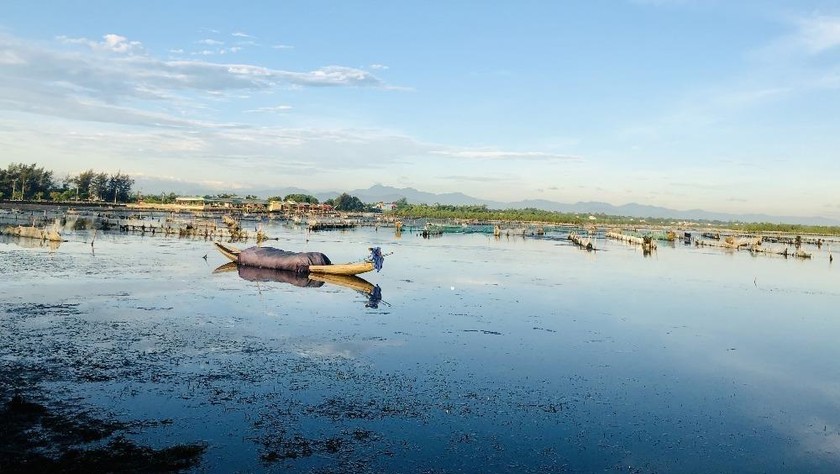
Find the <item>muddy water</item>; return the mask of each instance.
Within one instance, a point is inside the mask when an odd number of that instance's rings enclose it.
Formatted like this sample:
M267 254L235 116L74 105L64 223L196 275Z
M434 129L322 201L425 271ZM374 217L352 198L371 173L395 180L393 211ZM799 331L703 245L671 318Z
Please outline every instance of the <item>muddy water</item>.
M133 426L121 435L153 448L200 441L207 446L199 471L539 472L613 470L648 471L837 471L840 467L840 324L840 267L830 265L825 248L808 261L664 244L650 257L625 244L599 241L602 252L588 253L569 246L558 233L542 239L501 238L476 234L424 239L407 232L397 239L390 229L313 233L277 226L267 229L282 249L323 251L335 262L359 260L373 244L390 253L381 272L362 275L382 291L382 301L372 306L368 296L340 285L300 286L282 281L250 281L233 272L212 273L225 259L205 240L104 233L74 232L57 248L0 239L0 362L7 373L32 373L16 388L64 404L79 405Z

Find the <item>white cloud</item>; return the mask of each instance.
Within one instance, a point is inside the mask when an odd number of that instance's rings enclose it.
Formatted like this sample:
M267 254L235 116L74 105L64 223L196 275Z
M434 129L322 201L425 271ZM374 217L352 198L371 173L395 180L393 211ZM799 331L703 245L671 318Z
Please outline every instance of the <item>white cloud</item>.
M270 113L285 112L290 110L294 107L287 105L277 105L279 106L266 107L262 107L255 109L246 110L245 113Z
M384 65L380 64L372 64L371 66L370 64L370 69L377 70L385 70L389 69L389 66Z
M692 5L696 4L705 3L716 3L716 0L628 0L633 4L649 6L666 7L671 7Z
M581 157L567 155L539 152L521 152L477 149L479 150L436 150L431 152L432 154L456 158L490 160L517 160L540 161L582 161Z
M247 34L243 32L236 32L232 33L232 36L242 38L254 38L254 36Z
M135 41L128 41L127 38L113 34L108 34L104 36L103 48L110 51L121 53L127 53L142 48L141 42Z
M7 50L2 50L0 53L0 64L11 66L25 64L25 60L13 51Z
M125 37L114 34L107 34L103 36L103 41L99 42L83 38L71 38L63 36L57 38L65 44L78 44L86 46L93 50L100 51L106 51L123 54L132 53L138 53L143 51L142 44L138 41L130 41Z
M781 61L788 62L799 59L817 56L840 46L840 16L825 15L792 16L785 19L786 26L790 29L788 33L779 37L765 46L753 52L753 56L767 64L775 65Z
M809 53L818 54L836 47L840 45L840 16L834 16L819 15L800 19L797 21L799 29L798 34L794 37L796 42L806 49Z
M277 44L272 46L273 49L279 49L283 50L288 49L294 49L294 47L290 45L282 44Z
M0 88L0 111L29 113L84 121L164 127L193 126L189 117L207 117L208 108L220 100L233 101L244 92L292 86L303 87L345 87L350 86L387 87L382 81L367 71L341 66L330 66L306 72L279 70L246 64L220 63L203 60L163 60L148 56L126 54L101 56L93 53L104 50L126 52L139 47L139 42L129 41L118 35L106 35L104 42L76 39L60 38L60 42L90 46L94 51L90 53L71 52L24 41L6 35L0 37Z
M476 174L474 175L459 175L439 176L438 179L459 182L469 182L471 181L479 183L496 182L507 182L511 181L511 177L492 177L481 175Z
M216 40L210 39L203 39L195 42L199 44L210 46L217 46L222 45L225 43L224 42Z
M321 86L340 85L354 85L358 86L367 85L382 85L382 82L376 77L365 71L353 68L340 66L328 66L306 73L299 73L283 72L278 74L291 82L302 85L317 85Z

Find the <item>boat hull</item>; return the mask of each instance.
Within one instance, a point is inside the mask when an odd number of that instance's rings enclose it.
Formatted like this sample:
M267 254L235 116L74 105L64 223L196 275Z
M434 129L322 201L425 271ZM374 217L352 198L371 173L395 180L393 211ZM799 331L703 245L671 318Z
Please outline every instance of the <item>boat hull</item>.
M309 268L310 273L337 275L355 275L372 271L374 268L373 262L366 262L341 264L321 265L310 265Z

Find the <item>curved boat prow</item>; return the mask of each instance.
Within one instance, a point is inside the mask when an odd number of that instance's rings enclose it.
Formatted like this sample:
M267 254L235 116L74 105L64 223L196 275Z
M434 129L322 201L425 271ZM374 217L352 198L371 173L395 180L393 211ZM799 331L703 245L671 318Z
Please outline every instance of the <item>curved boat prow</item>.
M223 254L227 258L233 262L237 262L240 254L242 251L233 247L227 246L219 242L213 242L219 252Z

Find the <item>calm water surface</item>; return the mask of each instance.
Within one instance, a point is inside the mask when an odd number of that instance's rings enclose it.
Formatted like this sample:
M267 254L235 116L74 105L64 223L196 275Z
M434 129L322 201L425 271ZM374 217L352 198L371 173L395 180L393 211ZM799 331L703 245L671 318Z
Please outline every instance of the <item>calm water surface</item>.
M600 252L588 253L570 246L559 233L536 239L449 234L428 240L407 232L397 238L390 229L313 233L277 225L267 231L280 240L267 244L291 250L323 251L335 262L358 260L375 244L389 254L382 272L361 275L381 288L383 301L371 308L365 295L342 286L301 287L278 281L248 281L234 272L212 273L225 260L208 241L99 232L91 250L89 232L72 233L56 250L8 238L0 241L0 357L5 366L50 368L50 376L40 383L43 391L127 421L148 421L127 436L152 446L201 441L209 445L198 472L311 471L431 472L682 471L764 472L805 471L837 472L840 467L840 270L822 248L811 261L664 244L650 257L623 243L599 241Z

